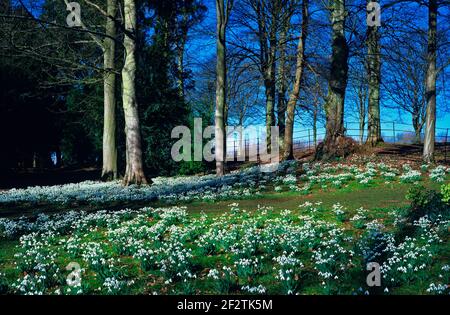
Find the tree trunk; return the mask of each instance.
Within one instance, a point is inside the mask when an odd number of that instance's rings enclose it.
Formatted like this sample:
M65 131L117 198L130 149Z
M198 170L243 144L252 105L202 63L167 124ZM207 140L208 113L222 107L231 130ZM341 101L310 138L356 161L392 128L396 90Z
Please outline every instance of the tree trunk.
M369 96L368 101L368 134L366 142L368 145L374 146L383 141L381 135L380 112L380 95L381 73L381 59L380 38L378 26L374 25L375 26L367 26L367 41L368 53L367 57L368 77L368 92ZM377 1L375 0L367 0L370 1Z
M266 110L266 139L267 153L269 154L271 151L271 127L274 125L275 121L275 79L273 75L274 74L269 74L265 80ZM272 70L269 72L273 73Z
M184 11L183 14L183 18L181 26L181 33L178 46L177 52L178 56L177 61L178 79L177 77L178 83L178 93L181 99L184 101L185 92L184 67L184 59L185 47L187 39L188 27L187 25L188 21L188 13Z
M360 116L359 125L359 144L362 145L363 143L364 137L364 133L365 123L364 118L361 118Z
M295 110L296 104L298 100L303 73L304 63L304 53L307 34L308 18L308 0L303 0L302 5L302 19L301 34L298 41L296 57L296 64L295 79L292 91L290 95L289 100L287 106L287 114L285 136L284 144L285 148L284 151L283 158L289 160L294 159L293 140L293 132L294 126Z
M101 176L103 180L112 180L117 178L117 158L116 135L116 93L115 54L115 47L116 27L114 19L116 17L117 7L117 0L107 0L107 13L108 15L106 23L106 36L103 42L104 66L104 119L103 142L103 161L102 174Z
M230 3L225 4L223 0L216 0L216 16L217 20L216 29L217 34L216 41L217 56L216 69L216 98L215 121L215 147L216 169L216 176L223 176L225 172L225 166L226 152L225 143L226 139L225 128L225 116L226 94L226 77L227 73L226 68L226 27L228 19L229 10L231 9Z
M426 163L434 162L436 117L436 78L437 74L436 70L437 40L436 36L437 30L437 13L438 9L437 0L429 0L428 41L427 61L428 65L426 76L426 99L427 103L425 136L424 141L423 158Z
M267 153L271 153L271 128L275 123L275 108L276 86L275 74L276 70L276 55L278 42L277 37L277 33L280 22L279 19L280 18L279 14L282 7L280 1L271 1L271 5L269 6L263 1L259 0L253 2L254 6L258 28L258 32L257 34L259 42L260 56L260 69L264 82L266 102L266 141Z
M125 49L125 60L122 72L122 93L125 122L126 148L126 168L124 180L124 185L135 184L139 185L148 183L144 174L143 165L140 126L138 112L138 105L136 99L135 83L136 63L135 53L136 23L136 13L135 0L124 0L125 33L123 42Z
M348 74L348 46L346 41L344 28L345 28L346 13L344 0L332 0L331 5L332 41L331 69L328 85L328 93L325 105L326 121L326 133L324 142L318 148L316 152L316 159L327 159L335 157L339 155L345 155L343 141L345 136L344 121L344 108L345 92L347 84Z
M178 83L178 93L181 99L184 100L184 92L185 88L184 81L184 59L185 41L186 40L182 39L180 45L177 52L178 52L177 69L178 67L178 79L177 77Z
M367 95L365 87L365 85L362 81L361 84L358 89L358 98L359 104L358 108L359 112L359 144L362 145L364 140L365 123L366 111L366 101Z
M317 109L315 109L313 113L313 135L314 147L318 146L317 145Z
M280 146L283 150L284 146L284 141L286 118L286 93L287 89L286 66L286 60L287 34L289 30L290 20L286 18L285 24L282 29L280 36L280 42L278 70L278 75L279 79L278 84L277 115L277 119L279 130L280 142Z
M238 150L239 161L243 160L244 162L245 160L245 153L246 151L243 132L244 134L242 123L238 125L242 128L239 133L238 138L239 147Z
M344 135L344 108L345 92L347 84L348 72L348 48L344 32L346 15L345 4L345 0L332 0L332 7L331 17L332 27L332 46L331 69L326 107L327 113L327 132L326 137L333 139Z
M414 143L419 144L421 143L421 137L420 132L421 134L422 125L420 121L419 113L413 113L412 116L412 123L415 133Z

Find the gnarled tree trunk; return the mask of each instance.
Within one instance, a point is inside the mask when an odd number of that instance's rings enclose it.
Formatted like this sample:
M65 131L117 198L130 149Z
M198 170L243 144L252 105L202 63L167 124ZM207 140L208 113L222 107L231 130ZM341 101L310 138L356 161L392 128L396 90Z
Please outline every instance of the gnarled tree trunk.
M325 106L326 120L326 134L324 142L319 145L316 152L316 159L327 159L339 156L345 155L350 143L345 139L344 116L344 106L345 94L348 77L348 47L345 36L345 28L346 12L344 0L331 0L332 43L331 69L328 85L328 93Z
M135 0L124 0L124 11L125 27L124 42L125 52L125 60L122 72L122 95L125 120L126 150L126 169L123 181L125 185L134 184L138 185L147 183L144 173L143 166L140 126L138 112L138 105L136 99L135 83L136 63L135 52L136 46L135 42L136 34L136 11Z
M425 136L424 141L423 158L425 162L434 162L436 117L436 81L437 73L436 68L437 40L436 36L437 30L437 13L438 9L437 0L429 0L428 41L428 46L427 59L428 65L426 77L426 103L427 101L426 119Z

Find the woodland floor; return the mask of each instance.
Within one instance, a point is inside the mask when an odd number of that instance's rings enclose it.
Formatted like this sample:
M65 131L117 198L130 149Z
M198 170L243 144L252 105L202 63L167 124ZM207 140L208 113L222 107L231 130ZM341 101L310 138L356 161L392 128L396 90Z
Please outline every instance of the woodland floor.
M22 203L0 207L0 217L12 219L24 216L32 221L40 213L60 213L72 210L92 212L105 209L134 211L144 207L164 207L167 211L181 214L174 222L163 219L151 211L138 218L137 226L151 229L160 221L168 230L160 235L162 243L144 243L152 250L159 251L157 265L171 257L172 251L162 252L169 239L178 241L183 246L175 249L177 255L184 255L183 250L192 250L193 257L184 268L188 268L186 281L178 279L184 270L169 269L170 273L143 261L134 253L123 252L123 239L111 237L124 228L136 243L149 241L139 233L140 229L134 230L132 216L123 218L120 227L105 227L101 214L87 230L74 231L46 239L44 234L42 241L64 244L76 237L82 237L77 248L99 259L105 255L115 261L114 267L98 270L88 264L82 294L206 294L223 293L240 294L253 293L261 286L266 293L281 294L296 292L300 294L364 294L365 282L365 266L361 254L353 255L349 251L358 250L359 246L372 246L371 231L368 227L373 220L386 227L384 233L398 236L402 230L395 225L395 219L405 213L411 203L405 197L414 183L397 180L389 181L381 177L376 177L368 184L362 185L353 179L339 189L330 185L314 186L307 194L289 190L285 186L278 191L274 183L268 183L260 194L213 201L179 201L171 203L166 201L112 202L97 205L76 203L65 205L52 203L34 204ZM439 277L447 267L450 255L449 236L440 226L439 234L442 239L441 243L433 243L426 232L417 232L418 245L402 239L393 255L408 256L426 249L430 256L425 255L424 261L406 260L400 264L427 265L426 269L417 273L407 273L408 279L404 280L405 275L398 272L392 275L400 282L393 284L384 281L383 287L372 290L370 294L430 294L429 288L435 283L448 280ZM75 259L83 261L79 253L68 253L65 247L60 245L40 248L26 248L16 239L0 240L0 273L4 274L3 286L9 294L36 290L22 278L29 272L19 255L34 257L35 250L47 250L57 256L53 262L60 269ZM290 290L291 283L283 282L277 276L284 265L273 262L278 259L289 261L270 236L259 240L261 233L274 228L281 231L287 226L291 229L278 235L285 235L287 240L297 240L298 236L288 234L305 224L305 214L314 224L305 236L313 233L321 236L305 238L314 244L314 251L308 247L294 253L293 262L305 262L294 278L301 280ZM386 160L400 168L407 162L417 169L421 166L420 149L415 146L393 146L385 143L370 154L357 154L345 162L366 164L368 159L378 162ZM232 253L225 243L233 225L241 235L234 242L244 246L266 242L255 250L259 254ZM71 294L62 279L41 289L46 294L60 293ZM433 182L429 176L423 175L419 181L425 187L439 192L442 183ZM322 230L332 226L340 230L343 236L336 238L331 230L329 239L322 237ZM216 249L211 251L206 243L198 243L198 238L209 233ZM316 271L336 273L337 281L325 282ZM359 226L353 219L361 208L365 209L365 225ZM317 251L324 255L337 258L330 260L330 267L315 256ZM341 221L333 209L337 205L345 210L347 218ZM232 268L235 275L230 279L220 273L223 267ZM255 268L246 266L249 256L252 260L261 257ZM351 266L344 274L337 272L339 266ZM112 292L109 281L117 281L117 287ZM209 274L217 270L220 275L217 279ZM186 206L186 217L180 210L179 206ZM311 209L304 205L308 202L319 210ZM450 179L448 175L444 178L444 183L448 183ZM57 272L58 277L63 277L65 272ZM255 226L247 226L248 222L254 222ZM200 219L207 213L207 219ZM220 239L221 232L226 238ZM405 247L411 252L403 252Z
M25 188L31 186L38 186L57 185L80 182L87 180L95 180L100 177L101 169L94 166L89 166L79 167L72 167L37 170L33 169L17 170L0 173L0 191L15 188ZM364 154L373 154L382 158L387 158L400 161L409 162L420 163L423 146L418 144L398 144L384 143L372 150L364 150ZM450 143L436 143L436 163L444 165L450 165ZM296 160L305 161L311 160L314 156L314 150L296 149L295 154ZM237 169L241 164L235 163L229 163L228 169Z

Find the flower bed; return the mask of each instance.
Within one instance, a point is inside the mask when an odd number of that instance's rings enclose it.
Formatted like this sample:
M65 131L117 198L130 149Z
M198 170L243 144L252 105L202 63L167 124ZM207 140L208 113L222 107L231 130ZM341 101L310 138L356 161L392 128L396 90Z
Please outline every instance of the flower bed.
M73 204L107 204L113 202L148 202L157 200L174 204L181 202L200 201L210 201L251 198L257 198L264 192L279 192L290 191L302 194L309 194L313 188L325 189L330 188L343 188L354 182L362 186L373 186L376 180L386 182L416 183L427 177L436 182L443 182L448 176L450 169L444 166L430 167L415 170L409 165L404 165L401 170L389 164L368 162L360 165L353 164L305 163L300 166L294 161L288 161L280 164L277 172L264 172L257 166L233 172L222 177L216 177L212 175L183 177L154 177L152 186L133 186L125 187L118 181L105 183L88 181L79 183L55 186L31 187L24 189L12 189L0 193L0 205L21 204L21 203L34 204L42 203L59 204L69 206ZM300 176L293 173L299 168Z
M354 275L365 274L366 262L386 257L381 263L383 293L390 293L404 286L415 286L418 294L449 294L447 287L449 266L439 259L440 252L448 246L449 221L439 219L433 222L424 217L414 223L419 231L415 234L398 240L394 237L396 225L403 220L397 211L386 212L383 225L365 209L348 210L339 205L334 206L334 212L342 211L350 216L352 224L344 222L329 209L324 209L320 203L304 203L297 209L278 212L263 206L252 213L240 208L238 204L230 204L230 211L220 215L189 215L184 207L156 208L143 208L139 210L103 211L94 213L72 212L48 216L42 215L33 221L25 219L0 221L0 238L9 240L20 239L15 251L13 269L0 264L0 286L4 292L19 294L122 294L126 293L185 294L235 293L244 294L297 294L308 293L331 294L359 294L368 290L365 279ZM74 276L79 276L80 282L68 279L69 273L65 267L71 262L81 267ZM329 216L331 220L322 220L322 216Z

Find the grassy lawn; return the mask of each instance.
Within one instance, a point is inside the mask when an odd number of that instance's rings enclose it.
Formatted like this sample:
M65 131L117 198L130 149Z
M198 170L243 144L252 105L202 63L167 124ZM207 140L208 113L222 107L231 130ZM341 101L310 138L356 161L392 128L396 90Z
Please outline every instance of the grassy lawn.
M38 205L24 203L0 208L0 217L11 218L18 218L22 216L34 216L40 213L53 214L73 210L81 210L89 212L100 210L138 209L144 207L186 206L188 211L194 213L207 212L208 214L221 213L227 210L230 203L237 202L245 209L252 210L257 205L270 206L277 210L294 209L304 202L323 202L324 206L331 207L334 203L339 203L349 208L355 208L363 207L368 209L379 208L389 208L406 206L408 202L404 196L414 184L397 182L386 184L381 180L377 179L372 184L364 186L352 181L342 188L327 188L315 187L308 195L290 191L286 188L280 192L275 192L272 185L261 194L243 198L218 201L165 202L156 201L152 202L135 201L131 202L115 202L99 205L85 205L79 204L67 205L43 203ZM439 190L440 184L424 178L419 184L431 189Z
M185 203L189 212L198 213L202 211L209 213L221 213L227 210L229 203L238 202L241 207L249 210L253 209L257 205L273 207L275 210L294 209L305 202L322 202L325 207L331 207L334 203L339 203L350 209L355 209L362 207L367 209L404 207L409 204L405 197L408 191L413 185L408 183L400 183L396 182L387 185L379 181L369 186L363 186L356 183L352 182L346 187L339 189L330 188L326 190L318 189L314 189L312 193L305 195L290 191L276 192L272 191L263 193L263 195L248 199L233 199L224 201L210 202L197 202ZM426 187L432 189L439 190L440 184L425 179L421 184ZM156 204L160 207L164 204Z

